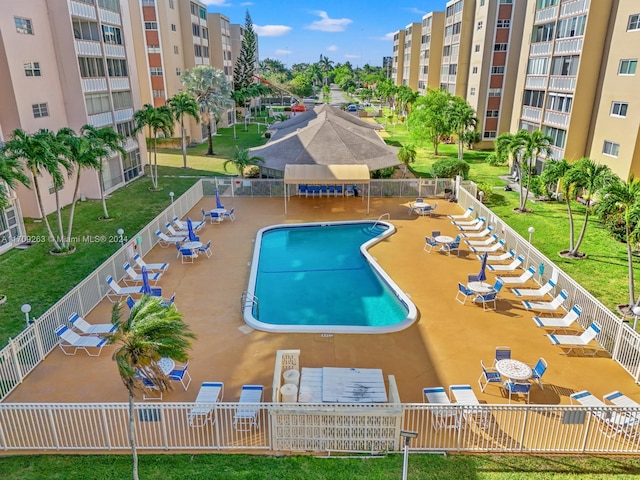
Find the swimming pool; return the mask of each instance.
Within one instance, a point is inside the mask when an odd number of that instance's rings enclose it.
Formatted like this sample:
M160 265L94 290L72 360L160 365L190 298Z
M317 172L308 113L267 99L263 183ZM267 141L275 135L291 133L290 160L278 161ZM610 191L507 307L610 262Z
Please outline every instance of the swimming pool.
M417 317L417 308L367 251L371 246L395 233L395 227L390 223L378 221L348 221L275 225L263 228L257 234L246 297L257 299L242 304L245 322L254 329L271 332L332 333L386 333L402 330L412 324Z

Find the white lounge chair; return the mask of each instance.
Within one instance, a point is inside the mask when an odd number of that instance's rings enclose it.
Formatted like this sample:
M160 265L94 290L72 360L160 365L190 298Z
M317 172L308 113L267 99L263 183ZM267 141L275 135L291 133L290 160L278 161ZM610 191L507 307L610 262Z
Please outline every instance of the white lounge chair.
M560 345L563 349L563 353L568 354L576 348L580 348L585 355L586 353L585 348L600 333L601 327L597 322L593 322L581 335L562 335L548 334L547 336L554 345ZM592 355L595 355L597 350L594 348Z
M73 328L84 334L93 335L102 335L114 332L118 326L110 323L98 324L90 324L80 317L78 313L72 313L68 318L68 320L71 324Z
M171 223L172 222L167 222L165 225L167 231L170 235L175 237L180 236L187 236L188 234L188 230L182 230L180 229L176 230Z
M537 289L519 289L515 288L511 290L516 296L523 297L542 297L552 292L556 285L553 281L549 280L543 285Z
M213 425L216 420L214 413L215 404L222 401L224 396L224 382L203 382L201 386L195 401L195 406L189 411L188 416L189 425L193 427L203 427L209 420Z
M528 267L526 271L519 276L515 277L509 277L497 276L505 285L519 285L524 284L532 279L535 274L535 269L532 267Z
M147 271L159 271L163 272L167 270L169 266L169 263L146 263L139 254L136 253L133 258L134 261L140 268L145 267L147 268Z
M482 238L491 235L493 230L493 227L489 226L480 232L468 233L462 233L462 237L465 238Z
M484 217L479 217L477 218L471 218L467 221L452 221L451 223L456 226L473 226L485 220Z
M487 265L487 269L491 271L515 271L516 269L521 268L524 261L524 256L520 255L509 264L505 265Z
M516 256L516 252L514 250L510 250L507 252L503 253L499 255L488 255L487 258L487 263L496 262L500 262L504 261L509 260ZM482 259L483 255L477 255L478 260L482 261Z
M161 247L165 248L172 244L183 242L187 240L187 236L181 237L177 237L169 236L159 230L154 233L160 238L158 242Z
M608 401L614 405L622 407L627 407L636 408L640 407L640 403L638 403L619 391L615 391L608 394L604 395L604 400Z
M469 406L463 409L462 414L465 421L476 424L480 429L487 429L490 427L491 413L486 410L473 407L480 404L478 399L472 389L471 385L464 384L462 385L450 385L449 390L450 396L454 399L456 404Z
M487 246L499 241L498 235L494 234L488 238L484 240L466 240L464 241L467 245L472 246Z
M620 434L628 438L632 438L638 435L638 427L640 423L640 418L633 416L629 416L616 412L612 412L605 408L607 405L587 390L584 390L570 395L571 403L578 403L583 406L590 407L589 413L595 417L600 423L600 429L606 436L610 438L617 434Z
M526 301L522 301L523 306L528 310L553 312L560 308L564 302L568 298L568 294L565 290L561 290L561 291L552 301L548 302Z
M178 230L188 231L188 229L187 222L185 221L180 220L177 216L174 216L172 220L173 224L178 228ZM195 221L192 221L192 227L194 232L195 232L201 229L206 224L204 220L199 222Z
M423 400L428 403L433 404L444 405L443 407L431 410L431 413L434 419L433 428L436 430L444 428L459 428L459 417L458 410L451 407L447 408L446 405L451 405L450 400L446 393L444 387L429 387L427 388L423 388Z
M107 343L107 339L94 336L81 336L70 330L64 325L59 325L54 332L60 337L58 345L65 355L75 355L78 349L82 349L90 356L99 356L103 348ZM97 353L90 353L89 348L93 348L97 349Z
M565 328L571 326L578 319L581 314L581 307L578 305L574 305L570 311L563 317L559 318L555 317L541 317L537 316L531 317L538 327L559 328Z
M143 276L141 273L137 273L129 263L127 261L122 265L129 278L129 281L137 282L138 283L143 282ZM155 285L162 275L162 273L147 272L149 282ZM127 280L124 281L127 283Z
M457 226L458 230L463 231L479 231L484 228L485 228L485 220L484 218L480 218L478 222L472 225L466 226Z
M495 252L501 249L504 249L505 241L503 240L499 240L498 242L490 246L470 247L470 250L474 253Z
M233 425L237 431L251 431L253 428L260 429L260 408L258 404L262 401L262 397L264 388L262 385L243 385L242 388L239 403L253 404L250 405L239 407L234 414Z
M467 208L467 209L463 214L459 215L448 215L449 220L463 220L471 217L472 214L475 207L471 206Z
M143 286L131 286L123 287L118 284L110 275L106 279L108 285L111 289L106 294L110 301L115 303L117 301L130 295L136 294L143 295Z

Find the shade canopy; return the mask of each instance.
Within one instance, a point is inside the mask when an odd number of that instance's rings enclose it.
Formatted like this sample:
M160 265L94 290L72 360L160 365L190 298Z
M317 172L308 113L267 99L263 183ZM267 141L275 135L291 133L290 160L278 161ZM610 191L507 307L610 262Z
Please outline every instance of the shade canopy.
M297 165L286 165L285 168L284 180L285 184L352 184L370 184L370 179L369 168L365 165L321 165L299 164Z

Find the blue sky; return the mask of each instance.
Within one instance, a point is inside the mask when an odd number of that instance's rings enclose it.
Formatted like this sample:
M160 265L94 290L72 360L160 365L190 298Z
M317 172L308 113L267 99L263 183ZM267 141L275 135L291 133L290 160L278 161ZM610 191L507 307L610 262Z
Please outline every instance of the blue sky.
M242 1L228 0L202 0L208 7L208 11L226 15L232 23L244 24L245 12L249 11L256 31L259 35L259 49L260 59L273 58L280 60L288 67L295 63L316 63L322 53L335 63L351 62L352 66L361 66L367 63L373 66L382 66L382 56L392 56L392 37L394 32L413 22L420 22L423 15L431 11L444 10L446 0L407 1L403 0L347 0L299 1L265 0Z

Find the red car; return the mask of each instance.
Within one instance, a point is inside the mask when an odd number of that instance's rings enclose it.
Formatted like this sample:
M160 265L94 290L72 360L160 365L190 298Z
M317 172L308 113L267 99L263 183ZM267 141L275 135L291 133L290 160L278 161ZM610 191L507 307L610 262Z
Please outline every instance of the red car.
M306 109L304 105L300 104L297 104L291 107L291 109L292 112L302 112L306 111Z

